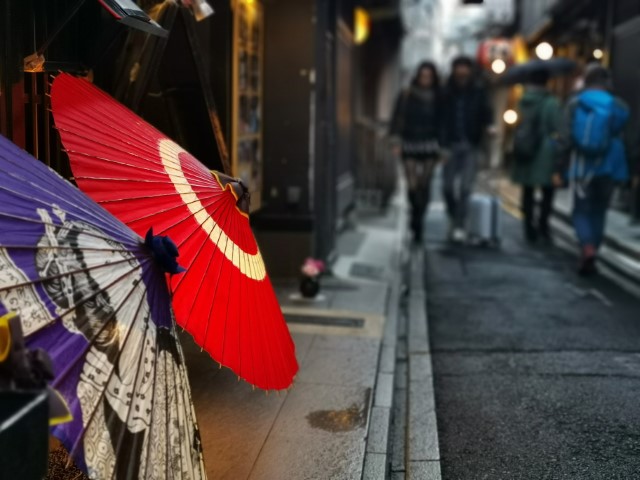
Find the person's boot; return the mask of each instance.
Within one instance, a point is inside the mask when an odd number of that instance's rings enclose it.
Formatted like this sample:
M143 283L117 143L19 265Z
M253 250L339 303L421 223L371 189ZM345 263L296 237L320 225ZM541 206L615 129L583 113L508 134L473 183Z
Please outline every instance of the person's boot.
M578 269L578 274L581 276L589 276L593 275L597 273L596 260L596 250L594 246L590 245L585 245L582 249L582 253L581 258Z
M418 244L422 242L423 236L423 216L422 212L417 209L412 210L411 224L411 228L413 236L414 243Z
M541 241L546 245L553 245L553 242L551 234L548 225L543 226L541 225L538 230L538 235Z
M524 236L525 240L529 243L534 243L537 241L538 237L538 233L533 225L529 223L525 222L524 225Z

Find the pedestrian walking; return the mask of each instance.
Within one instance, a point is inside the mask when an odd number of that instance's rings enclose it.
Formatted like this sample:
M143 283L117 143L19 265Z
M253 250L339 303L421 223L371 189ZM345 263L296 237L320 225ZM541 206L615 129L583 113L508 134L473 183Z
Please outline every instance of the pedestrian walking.
M584 89L571 100L567 105L559 139L560 151L554 182L558 185L568 184L572 192L573 206L572 218L575 231L581 247L581 257L578 271L582 275L589 275L597 272L596 265L596 254L603 240L607 210L616 182L626 182L629 178L628 168L622 134L629 117L629 110L625 104L611 93L611 73L605 68L597 64L588 67L584 78Z
M553 176L555 169L555 144L562 115L560 100L547 89L549 73L543 69L532 73L517 108L519 121L514 133L514 162L511 179L522 187L522 196L521 203L523 215L524 236L527 241L534 242L538 239L550 241L549 219L552 209L554 195ZM537 189L541 191L542 200L538 210L535 201Z
M423 62L418 68L409 87L400 93L396 102L391 124L390 134L396 141L396 150L401 156L408 185L408 195L411 208L411 225L414 241L421 242L423 233L423 221L431 196L431 186L433 171L439 157L438 129L440 98L438 72L433 62Z
M469 197L472 191L475 178L480 144L486 131L492 132L493 115L486 92L480 85L474 73L473 63L470 58L462 56L455 59L452 63L452 71L443 96L442 110L441 145L445 149L443 173L443 192L450 221L449 230L449 239L456 241L464 241L466 237L465 227Z

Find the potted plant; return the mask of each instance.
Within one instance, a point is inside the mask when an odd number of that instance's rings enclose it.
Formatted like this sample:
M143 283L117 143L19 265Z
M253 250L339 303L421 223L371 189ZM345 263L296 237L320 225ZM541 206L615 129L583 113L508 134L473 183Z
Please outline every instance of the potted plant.
M301 268L302 277L300 283L300 293L305 298L314 298L320 292L320 285L319 278L325 269L325 265L323 261L311 258L307 258Z

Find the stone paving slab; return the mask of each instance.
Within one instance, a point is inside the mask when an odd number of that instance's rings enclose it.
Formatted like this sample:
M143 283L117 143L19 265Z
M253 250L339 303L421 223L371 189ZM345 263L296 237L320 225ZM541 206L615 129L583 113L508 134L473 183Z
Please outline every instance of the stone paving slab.
M435 461L439 460L439 453L435 407L432 388L427 385L419 383L410 383L409 390L409 410L408 415L409 437L408 455L410 461Z
M441 480L441 471L439 462L427 461L411 462L407 477L406 475L407 480Z
M375 397L375 405L384 407L391 408L392 404L393 396L393 374L384 373L380 372L377 377Z
M386 480L386 467L387 455L378 453L367 453L365 457L365 462L362 477L365 480Z
M367 441L367 453L387 454L388 446L389 425L390 417L390 408L374 406L372 409L371 414L369 430Z
M316 437L307 437L304 442L297 436L278 436L275 440L267 443L264 447L249 477L250 480L316 480L320 479L335 480L355 479L360 478L363 467L363 462L365 445L364 440L356 443L344 438L334 438L330 441Z
M407 391L404 389L397 389L393 410L393 415L392 432L394 444L391 453L391 469L393 473L401 471L404 472L406 468L406 447L405 443L407 423Z
M351 350L342 350L340 355L335 355L335 350L319 347L314 343L297 378L297 382L303 382L330 385L353 385L373 387L375 382L378 350L369 348L365 345L355 345Z
M409 358L409 368L410 376L409 380L412 382L427 383L432 383L432 367L431 356L428 354L411 354Z

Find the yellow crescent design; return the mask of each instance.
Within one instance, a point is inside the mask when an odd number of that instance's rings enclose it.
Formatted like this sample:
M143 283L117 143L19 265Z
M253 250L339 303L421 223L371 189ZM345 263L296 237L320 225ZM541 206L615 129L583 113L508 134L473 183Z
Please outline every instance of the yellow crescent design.
M208 234L209 238L231 263L236 267L246 276L254 280L261 281L266 277L266 271L259 249L256 254L249 254L231 240L225 232L211 217L205 209L185 176L179 158L179 154L187 152L172 141L167 139L161 139L158 143L159 154L165 170L182 200L187 206L202 229Z

